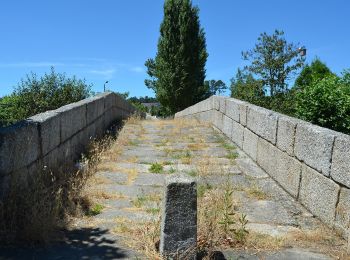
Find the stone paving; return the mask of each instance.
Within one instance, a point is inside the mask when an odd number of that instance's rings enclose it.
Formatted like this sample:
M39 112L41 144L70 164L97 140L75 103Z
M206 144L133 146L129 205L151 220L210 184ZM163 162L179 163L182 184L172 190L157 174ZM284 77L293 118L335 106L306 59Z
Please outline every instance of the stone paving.
M41 249L20 249L3 251L0 255L0 259L152 259L156 259L155 255L151 256L144 250L134 250L147 238L143 237L157 231L146 226L146 230L128 234L131 225L137 225L142 222L159 223L160 208L166 176L175 172L182 172L198 178L199 186L208 185L214 187L230 182L234 188L233 196L238 202L234 211L247 216L248 223L246 227L250 233L263 234L263 240L285 242L279 248L274 244L261 246L261 240L254 246L241 246L232 248L219 245L216 249L221 252L214 259L346 259L345 247L347 243L324 226L279 186L241 150L237 148L212 127L191 121L177 120L146 120L140 122L130 123L125 126L121 135L124 140L109 160L103 161L93 182L88 187L90 194L95 194L95 201L103 206L101 213L93 217L77 219L66 233L66 241ZM210 172L204 176L200 174L202 165L206 165Z

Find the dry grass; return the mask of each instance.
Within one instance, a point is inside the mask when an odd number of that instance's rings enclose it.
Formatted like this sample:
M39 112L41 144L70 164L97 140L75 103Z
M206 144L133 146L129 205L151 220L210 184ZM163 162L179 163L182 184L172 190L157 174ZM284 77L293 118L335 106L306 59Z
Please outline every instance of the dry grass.
M350 259L350 254L347 248L347 243L339 237L335 236L333 231L323 225L316 230L302 230L293 232L286 238L285 242L286 246L295 246L303 248L311 248L315 247L315 243L316 243L318 251L322 253L326 254L336 259Z
M244 245L245 250L246 249L252 249L260 251L264 250L265 251L274 251L279 249L285 246L285 242L286 238L274 237L264 234L257 233L253 232L250 232L247 237L247 239Z
M204 143L196 143L188 144L188 149L192 151L197 151L204 150L204 149L209 147L209 145L203 142Z
M159 260L163 259L160 255L158 251L159 240L160 234L160 215L159 212L153 221L136 222L125 218L115 218L116 227L111 231L116 233L124 238L122 241L125 245L139 252L147 258L145 259L150 259ZM143 238L141 239L134 239L136 238Z
M253 186L247 187L244 189L248 196L248 197L260 200L265 200L269 198L269 195L266 193L260 188L256 185L251 185Z
M121 130L117 142L113 136L108 136L101 140L94 140L89 146L88 151L81 161L81 165L84 165L83 169L76 171L66 165L60 171L52 172L45 167L38 172L29 180L31 184L26 187L23 184L23 176L13 174L11 181L10 191L6 198L0 203L0 240L2 244L21 243L32 244L49 242L57 236L56 230L68 226L73 216L77 216L92 212L91 209L98 211L102 210L103 206L99 204L94 203L93 199L107 199L114 195L99 191L89 194L85 188L88 180L97 183L104 183L107 181L102 178L90 178L95 174L97 170L109 170L114 167L105 162L115 160L122 151L122 144L126 144L128 140L125 130ZM125 124L135 124L134 130L139 123L139 118L130 118Z

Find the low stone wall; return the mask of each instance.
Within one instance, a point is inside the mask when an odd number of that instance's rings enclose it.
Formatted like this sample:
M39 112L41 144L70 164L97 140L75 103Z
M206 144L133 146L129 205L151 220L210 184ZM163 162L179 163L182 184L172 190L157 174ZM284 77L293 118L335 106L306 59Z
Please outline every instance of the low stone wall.
M342 232L344 237L349 237L350 213L350 136L311 124L301 120L293 118L232 98L213 96L208 99L198 103L180 112L176 113L175 117L185 117L194 118L211 123L228 137L244 151L263 169L290 194L324 222Z
M11 179L15 177L20 181L24 188L29 185L37 173L42 170L51 171L61 170L73 165L92 139L102 136L107 128L113 123L126 118L131 114L135 112L135 108L126 101L114 93L104 93L94 97L88 98L81 101L64 106L54 110L39 114L11 126L0 129L0 200L7 194L10 187Z

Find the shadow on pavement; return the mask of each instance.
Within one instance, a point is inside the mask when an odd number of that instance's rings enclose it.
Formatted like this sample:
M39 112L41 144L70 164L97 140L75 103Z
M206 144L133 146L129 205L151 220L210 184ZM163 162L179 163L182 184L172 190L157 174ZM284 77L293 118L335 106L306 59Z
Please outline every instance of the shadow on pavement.
M82 228L77 230L64 231L65 237L63 241L55 243L45 247L24 247L20 246L3 248L0 245L0 259L68 259L128 259L133 258L134 255L129 251L121 249L118 244L116 238L109 234L108 230L103 230L96 228Z

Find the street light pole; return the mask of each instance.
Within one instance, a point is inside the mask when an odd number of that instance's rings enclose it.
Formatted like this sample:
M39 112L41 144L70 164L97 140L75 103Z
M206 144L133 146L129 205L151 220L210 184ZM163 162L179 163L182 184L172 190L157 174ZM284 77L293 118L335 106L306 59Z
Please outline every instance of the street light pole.
M106 92L106 88L105 87L108 82L109 84L109 81L106 81L104 84L104 92Z

